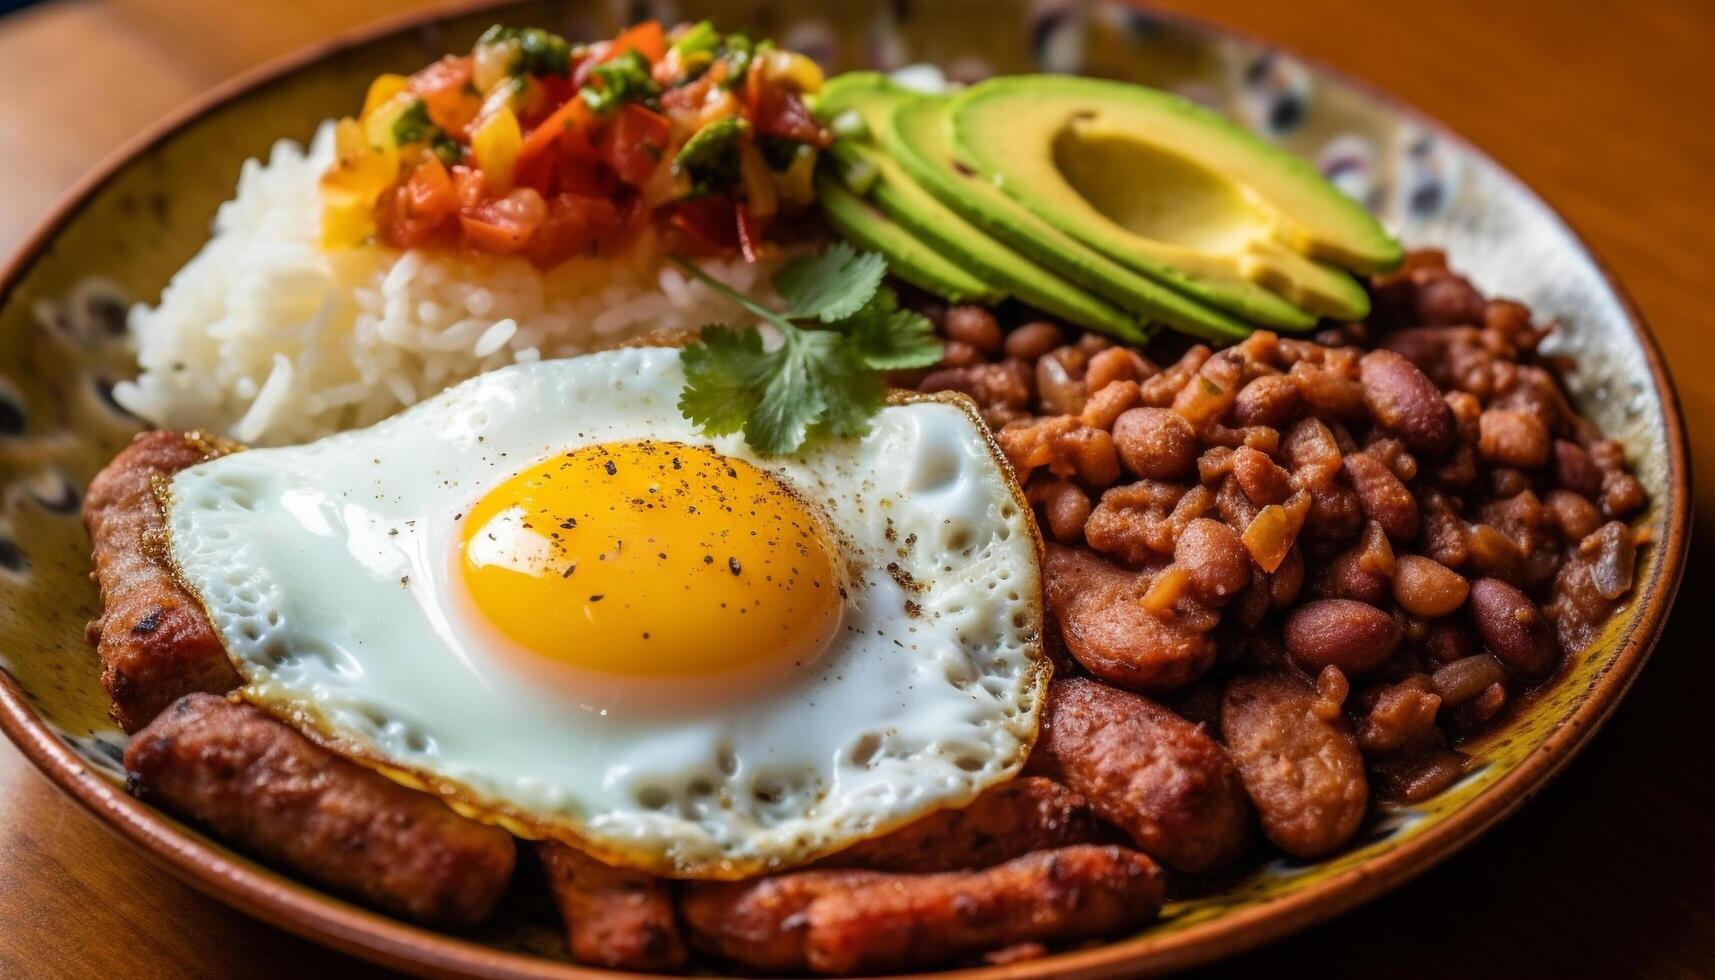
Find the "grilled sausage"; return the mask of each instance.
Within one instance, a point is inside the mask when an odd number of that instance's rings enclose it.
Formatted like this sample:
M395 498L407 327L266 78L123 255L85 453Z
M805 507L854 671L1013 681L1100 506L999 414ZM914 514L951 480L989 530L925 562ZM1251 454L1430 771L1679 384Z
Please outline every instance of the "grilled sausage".
M965 870L992 866L1030 852L1084 843L1112 841L1117 835L1093 816L1083 798L1052 780L1040 777L1022 777L988 790L963 809L939 811L890 834L855 845L822 861L825 866L913 872Z
M153 430L139 435L91 482L82 514L94 547L95 574L103 603L103 614L89 625L88 634L103 665L102 682L111 697L113 716L126 732L136 732L179 697L192 692L226 693L241 684L198 600L177 581L164 558L163 516L152 483L219 453L226 447L192 435Z
M749 882L692 885L687 891L683 910L697 944L752 969L807 970L827 974L882 973L925 968L1025 943L1058 943L1106 936L1138 926L1158 914L1165 883L1159 868L1144 855L1121 847L1082 845L1028 854L984 871L908 875L858 871L812 870Z
M1140 602L1148 583L1144 577L1110 563L1087 551L1049 544L1043 574L1048 604L1058 622L1067 648L1085 669L1104 680L1135 690L1158 691L1180 687L1202 674L1214 661L1217 647L1207 635L1152 615Z
M454 929L474 927L488 917L509 882L515 859L515 843L505 831L461 817L432 796L412 790L331 753L252 705L233 703L212 694L196 693L181 698L132 739L124 759L134 789L146 798L205 825L232 844L383 909L427 924Z
M1056 779L1086 798L1097 814L1127 833L1141 850L1172 868L1190 872L1211 871L1231 862L1245 850L1250 833L1249 809L1240 777L1223 749L1201 728L1148 699L1083 678L1064 678L1051 683L1040 734L1029 764L1031 770Z
M683 967L688 956L676 918L669 883L639 872L609 866L571 847L554 842L543 842L536 847L567 930L570 953L576 962L609 968L643 972L672 972Z
M1287 674L1253 674L1235 678L1227 685L1222 704L1222 732L1232 758L1257 809L1265 836L1282 850L1300 857L1315 857L1343 845L1356 832L1365 813L1369 794L1363 759L1355 741L1338 717L1326 719L1313 709L1319 695L1305 683Z

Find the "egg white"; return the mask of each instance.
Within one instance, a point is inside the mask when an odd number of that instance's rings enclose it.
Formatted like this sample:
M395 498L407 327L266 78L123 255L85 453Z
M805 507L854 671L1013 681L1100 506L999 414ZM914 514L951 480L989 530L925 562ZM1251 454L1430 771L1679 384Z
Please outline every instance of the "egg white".
M325 744L527 835L562 838L617 863L685 877L736 877L803 862L970 798L1017 773L1034 737L1047 671L1041 650L1040 545L1029 511L981 422L960 399L919 399L888 405L863 439L820 443L791 457L757 457L737 437L710 439L697 433L675 407L683 380L676 349L638 348L505 368L465 383L379 424L303 446L240 452L179 472L165 490L171 557L184 581L199 595L245 683L243 696L303 728ZM573 698L494 651L489 633L469 628L453 561L460 516L490 487L538 459L587 444L640 439L706 444L770 470L823 510L851 572L841 631L813 667L764 686L672 677L640 699L631 688L593 683Z

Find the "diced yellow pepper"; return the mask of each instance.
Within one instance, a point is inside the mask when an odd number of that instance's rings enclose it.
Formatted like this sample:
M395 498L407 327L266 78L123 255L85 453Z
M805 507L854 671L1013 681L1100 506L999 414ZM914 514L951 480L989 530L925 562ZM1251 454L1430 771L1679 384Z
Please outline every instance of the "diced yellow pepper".
M385 73L375 77L368 90L360 116L365 119L377 108L408 89L409 77L390 73Z
M324 193L321 221L321 244L323 248L343 248L358 245L375 233L376 229L372 215L370 203L346 194L330 195Z
M516 165L523 138L520 125L515 114L509 107L499 106L472 132L471 145L476 164L482 172L488 189L495 194L503 194L511 189Z
M799 53L782 49L773 49L760 56L760 65L766 79L786 81L796 87L799 92L805 94L816 94L822 87L824 79L822 70L815 61Z
M336 162L320 178L319 189L323 204L322 225L324 247L340 247L358 244L376 232L371 215L376 198L396 180L399 166L399 152L394 146L379 150L368 142L363 126L354 119L344 118L335 125Z
M785 171L772 174L777 195L781 202L793 207L809 205L814 199L813 183L817 152L806 144L797 150Z
M746 197L747 208L752 215L759 218L772 216L777 210L778 204L772 174L760 153L750 141L746 140L740 146L740 173Z

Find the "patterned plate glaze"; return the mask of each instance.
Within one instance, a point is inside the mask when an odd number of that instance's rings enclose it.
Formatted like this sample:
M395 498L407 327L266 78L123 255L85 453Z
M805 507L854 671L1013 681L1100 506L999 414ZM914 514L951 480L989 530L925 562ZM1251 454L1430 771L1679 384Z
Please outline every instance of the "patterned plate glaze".
M1657 542L1640 556L1637 591L1589 648L1576 654L1548 693L1469 749L1478 762L1462 781L1424 805L1381 812L1353 848L1326 862L1275 860L1211 892L1169 904L1161 920L1136 938L1029 963L960 972L959 976L1130 975L1161 971L1235 952L1336 913L1385 890L1450 854L1540 788L1609 712L1649 653L1677 589L1687 534L1688 470L1678 406L1653 344L1627 301L1560 218L1516 179L1444 129L1378 94L1265 45L1117 3L1047 0L844 3L709 2L526 3L455 16L413 17L296 56L222 89L125 149L66 198L0 280L0 724L66 790L194 884L241 908L323 942L407 969L495 976L600 977L568 964L552 908L520 900L477 936L451 939L341 902L262 867L123 794L122 735L110 721L83 624L98 611L78 509L83 486L139 427L107 395L128 367L121 325L129 300L155 300L170 275L204 243L215 208L234 188L241 164L279 138L306 139L320 119L353 111L369 79L381 71L409 71L448 50L463 49L492 21L550 26L578 39L608 36L626 20L711 17L776 37L834 69L936 62L961 81L1001 72L1044 70L1114 76L1170 89L1226 111L1268 138L1317 162L1333 180L1381 214L1410 245L1442 245L1483 290L1516 297L1564 325L1555 342L1581 364L1572 384L1580 408L1625 442L1653 503L1641 520Z

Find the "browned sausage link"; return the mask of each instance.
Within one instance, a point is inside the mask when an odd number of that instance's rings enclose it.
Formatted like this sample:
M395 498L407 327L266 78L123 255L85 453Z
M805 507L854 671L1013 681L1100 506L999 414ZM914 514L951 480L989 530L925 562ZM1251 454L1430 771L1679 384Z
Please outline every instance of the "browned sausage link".
M1086 551L1049 543L1044 574L1047 598L1070 653L1090 672L1113 683L1140 690L1167 690L1187 684L1203 673L1215 659L1216 647L1208 636L1176 622L1158 618L1140 604L1149 583L1144 576L1117 567Z
M553 896L565 923L571 957L579 963L640 972L671 972L683 967L687 959L685 943L677 922L669 883L640 872L609 866L571 847L552 841L537 844L537 852L546 871Z
M82 512L94 548L94 561L103 607L102 617L91 623L89 632L103 666L102 681L111 698L113 715L125 732L135 732L182 695L197 691L225 694L241 682L197 599L180 585L163 559L163 517L151 483L204 460L222 448L196 436L156 430L140 435L92 480Z
M1316 710L1319 695L1312 687L1286 674L1254 674L1235 678L1227 685L1222 704L1222 734L1257 811L1266 837L1283 850L1299 857L1314 857L1339 847L1356 832L1367 808L1368 790L1363 759L1355 742L1336 713L1331 719Z
M1027 942L1057 943L1111 935L1137 926L1158 914L1165 884L1159 868L1144 855L1115 846L1082 845L1028 854L987 870L922 874L811 870L742 883L693 883L686 888L682 908L695 945L752 969L837 974L893 972L930 967Z
M1112 830L1095 818L1082 796L1044 777L1022 777L988 790L963 809L939 811L890 834L860 843L827 858L823 865L915 872L964 870L991 866L1030 852L1084 843L1107 842L1118 839Z
M166 808L204 824L231 843L321 883L408 918L445 928L467 929L487 919L508 883L515 861L515 842L505 831L461 817L432 796L417 792L328 752L254 706L233 703L213 694L195 693L178 700L132 739L124 760L136 791Z
M762 971L779 972L807 970L807 911L812 902L824 895L843 893L888 876L883 872L841 869L800 871L772 877L732 882L687 882L681 891L680 910L692 947L703 953Z
M882 880L819 899L808 908L807 960L812 971L830 974L875 974L928 967L1025 942L1058 943L1104 937L1132 929L1156 917L1163 899L1164 875L1145 855L1120 847L1083 845L1029 854L991 869Z
M1084 678L1065 678L1052 682L1037 743L1030 760L1031 769L1057 779L1086 798L1097 814L1126 832L1141 849L1171 868L1191 872L1213 871L1240 856L1250 837L1249 809L1240 777L1223 749L1201 728L1152 701Z

